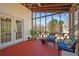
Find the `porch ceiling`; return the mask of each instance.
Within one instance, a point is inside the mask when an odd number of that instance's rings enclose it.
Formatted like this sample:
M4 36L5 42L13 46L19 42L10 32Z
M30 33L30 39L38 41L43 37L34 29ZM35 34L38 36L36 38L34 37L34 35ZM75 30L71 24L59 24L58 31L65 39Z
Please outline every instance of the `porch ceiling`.
M69 12L70 7L71 9L72 4L70 3L20 3L23 5L27 8L34 12L54 12L58 13Z

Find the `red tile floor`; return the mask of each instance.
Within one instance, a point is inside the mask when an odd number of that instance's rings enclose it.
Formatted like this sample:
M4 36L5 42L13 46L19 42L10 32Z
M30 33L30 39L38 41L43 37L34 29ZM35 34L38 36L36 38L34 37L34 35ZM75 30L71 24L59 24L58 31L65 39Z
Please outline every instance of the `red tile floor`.
M41 40L27 40L29 41L22 42L20 43L9 47L1 50L0 53L1 56L56 56L61 55L61 51L58 51L57 47L53 45L55 44L48 42L46 43L48 44L41 44Z

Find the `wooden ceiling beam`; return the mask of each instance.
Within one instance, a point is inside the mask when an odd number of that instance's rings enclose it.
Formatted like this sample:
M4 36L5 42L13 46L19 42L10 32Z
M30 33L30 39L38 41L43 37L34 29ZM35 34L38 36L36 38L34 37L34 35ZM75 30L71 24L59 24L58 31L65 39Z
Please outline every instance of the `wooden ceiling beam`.
M39 8L62 8L60 7L64 8L62 7L68 7L68 8L72 6L70 5L68 5L64 6L66 5L60 6L41 6L43 5L39 6ZM31 7L34 8L36 8L36 6Z
M69 9L65 9L61 8L61 9L56 8L58 9L50 8L45 8L41 9L43 8L40 8L36 9L32 9L32 11L35 10L39 11L42 10L64 10L69 11Z
M60 13L64 12L68 12L69 11L61 10L32 10L32 12L54 12L58 13L56 12Z
M60 11L62 10L43 10L37 11L33 10L32 12L56 12L54 13L59 12L64 12L65 11L66 12L70 12L65 10Z
M32 9L32 11L70 11L67 9Z
M63 3L59 4L57 3L58 4L53 4L49 3L51 4L45 3L47 4L43 3L38 3L40 4L36 3L31 3L33 4L29 3L22 3L22 5L23 5L30 10L36 12L66 12L64 11L68 12L70 7L71 7L71 4L65 4ZM44 9L44 7L45 7L45 8Z
M69 9L71 7L40 7L39 9ZM34 9L38 9L36 7L31 8Z
M52 7L63 6L67 6L71 4L69 4L65 3L67 4L61 3L63 4L42 4L43 7L47 7L45 6Z

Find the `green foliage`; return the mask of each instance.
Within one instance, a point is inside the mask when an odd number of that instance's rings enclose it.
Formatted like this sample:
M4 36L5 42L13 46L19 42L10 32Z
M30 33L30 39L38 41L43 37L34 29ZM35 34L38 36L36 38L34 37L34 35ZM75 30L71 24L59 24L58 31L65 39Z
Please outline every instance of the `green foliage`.
M37 35L37 31L33 29L30 30L30 35L32 36L36 36Z
M62 24L65 23L61 20L58 22L60 26L60 32L64 31L62 29Z
M55 25L58 21L54 19L52 19L49 23L49 31L52 33L54 33L55 30L54 29Z
M55 33L55 25L58 24L59 24L61 32L62 30L61 31L62 27L61 29L63 22L62 20L57 21L56 19L52 19L49 23L49 29L50 33Z
M64 22L61 20L59 20L59 24L63 24Z

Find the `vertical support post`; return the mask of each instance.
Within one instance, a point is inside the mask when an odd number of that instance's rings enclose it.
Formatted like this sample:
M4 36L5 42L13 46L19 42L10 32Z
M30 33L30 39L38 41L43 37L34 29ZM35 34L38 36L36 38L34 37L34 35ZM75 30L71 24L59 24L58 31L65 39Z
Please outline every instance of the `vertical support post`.
M33 30L33 13L32 11L31 18L32 18L31 22L32 24L31 25Z
M78 6L78 10L77 8L78 12L78 35L77 40L76 49L76 53L79 57L79 4Z
M36 29L36 18L35 20L35 31ZM36 17L36 11L35 13L35 19Z
M59 24L60 26L60 40L61 38L61 23ZM60 22L61 20L61 13L60 15Z
M41 34L41 17L40 19L40 30L39 28ZM41 11L40 13L40 18L41 16Z
M55 29L53 29L53 35L55 33ZM53 19L53 14L52 16L52 21Z
M78 6L78 57L79 55L79 4Z
M74 15L75 17L74 12L72 12L72 31L71 29L72 33L72 36L74 36L75 29L74 26Z
M69 12L69 38L71 35L71 12Z
M45 15L45 34L46 32L46 20L47 22L46 17L46 12Z

